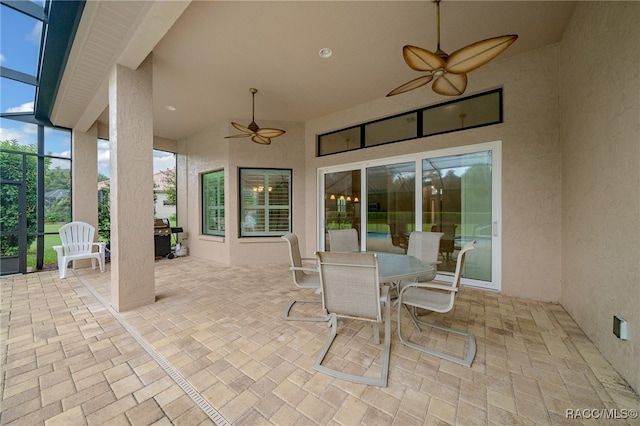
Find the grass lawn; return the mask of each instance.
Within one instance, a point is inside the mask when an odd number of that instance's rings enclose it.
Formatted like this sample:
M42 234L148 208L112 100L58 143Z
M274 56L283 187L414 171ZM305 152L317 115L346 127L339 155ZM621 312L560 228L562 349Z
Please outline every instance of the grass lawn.
M66 223L49 223L45 225L45 233L53 233L50 235L45 235L44 242L44 255L43 264L45 265L57 263L57 255L53 247L55 245L60 245L61 243L58 232L59 228ZM27 250L27 267L34 267L36 263L36 248L37 242L35 239ZM170 219L170 223L172 227L176 226L175 217ZM150 233L152 232L150 228Z
M65 223L58 223L54 224L45 224L45 233L56 233L51 235L45 235L44 242L44 258L43 263L45 265L53 263L57 263L57 257L56 253L53 249L53 246L61 243L58 232L59 228ZM27 250L27 267L33 267L36 263L36 248L37 242L35 239Z

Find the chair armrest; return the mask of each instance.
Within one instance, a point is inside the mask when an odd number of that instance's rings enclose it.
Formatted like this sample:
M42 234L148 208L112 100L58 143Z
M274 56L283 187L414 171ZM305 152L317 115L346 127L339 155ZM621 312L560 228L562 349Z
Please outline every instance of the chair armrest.
M290 267L289 270L292 271L300 271L316 273L318 272L318 269L316 268L302 267Z
M310 261L315 263L316 261L317 263L317 258L310 258L304 257L300 259L303 261Z
M99 250L99 252L104 252L104 251L106 247L106 243L102 242L97 242L92 244L94 245L92 246L97 246Z
M57 253L59 257L63 255L63 246L61 245L56 245L52 247Z
M381 287L380 300L380 301L385 303L389 303L390 298L389 293L390 287L386 285L385 285Z
M421 282L423 283L408 283L402 287L402 293L406 289L410 287L423 288L428 289L441 290L451 292L458 292L458 287L455 288L449 285L433 283L427 283Z

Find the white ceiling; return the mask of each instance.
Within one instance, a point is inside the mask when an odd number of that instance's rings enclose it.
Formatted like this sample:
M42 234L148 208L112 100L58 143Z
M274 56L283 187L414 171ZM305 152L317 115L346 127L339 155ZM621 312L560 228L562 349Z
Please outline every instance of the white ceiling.
M402 47L407 43L435 51L437 39L435 5L429 0L413 1L192 1L171 27L172 22L184 6L175 6L162 20L161 11L137 2L102 2L100 7L90 7L84 15L93 14L89 24L85 15L78 36L86 40L97 30L96 22L113 7L135 7L135 11L118 10L127 15L126 28L115 28L112 37L122 37L118 50L138 53L138 64L153 48L154 80L154 135L178 140L198 132L212 123L233 119L247 125L251 115L251 87L257 88L255 121L268 120L302 122L385 96L390 90L419 75L407 67L402 58ZM441 4L441 48L449 53L479 40L506 34L519 34L518 40L494 61L559 41L574 10L575 1L466 1L444 0ZM95 69L94 94L86 94L86 108L76 108L77 112L66 112L63 101L73 88L74 79L87 79L87 73L78 72L84 61L95 60L97 46L85 44L83 50L75 43L54 111L62 126L74 127L80 122L93 122L106 106L106 65ZM153 28L159 41L154 47L148 37L140 43L141 28ZM317 53L325 46L333 49L333 57L321 59ZM123 52L113 52L111 62L123 57ZM164 105L173 105L177 111L167 112ZM100 33L98 40L113 40ZM432 90L429 86L417 90Z

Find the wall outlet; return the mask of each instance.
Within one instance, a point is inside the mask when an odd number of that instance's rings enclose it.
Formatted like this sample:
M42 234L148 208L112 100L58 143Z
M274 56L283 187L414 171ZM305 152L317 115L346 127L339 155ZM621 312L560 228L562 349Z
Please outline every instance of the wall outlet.
M619 338L625 340L627 340L627 321L620 317L614 315L613 320L613 331L614 335Z

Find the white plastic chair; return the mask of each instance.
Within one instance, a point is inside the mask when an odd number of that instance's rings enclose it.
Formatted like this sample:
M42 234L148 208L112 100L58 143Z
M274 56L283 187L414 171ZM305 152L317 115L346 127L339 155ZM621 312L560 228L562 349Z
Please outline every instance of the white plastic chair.
M103 273L105 269L105 252L106 244L102 242L94 242L95 228L90 224L83 222L76 221L64 225L59 229L59 233L62 245L52 246L57 253L59 274L61 279L66 277L67 266L70 261L85 259L91 259L92 263L92 267L95 271L95 263L97 259L100 269ZM98 247L98 251L94 251L94 247Z
M317 267L316 258L302 258L300 254L298 239L295 234L290 233L280 237L288 243L291 265L289 269L292 272L294 284L299 288L304 289L315 289L317 294L321 292L319 273ZM290 312L295 303L316 303L320 304L323 301L319 298L314 299L295 299L290 302L285 309L284 314L284 319L287 320L319 322L329 320L328 316L324 315L321 317L301 317L291 316ZM303 266L303 261L313 262L313 266Z
M458 255L455 274L453 283L424 282L408 283L401 287L398 297L398 316L397 325L398 337L403 344L417 350L469 367L473 361L476 351L475 339L473 334L436 324L423 321L413 314L413 309L407 309L412 321L420 333L420 324L467 337L468 347L466 357L457 357L411 342L402 335L401 322L402 305L412 308L419 308L428 310L433 312L444 313L451 311L454 307L455 297L458 292L466 253L474 249L475 241L471 241L463 246Z
M391 339L391 328L389 291L387 285L381 289L379 283L378 260L375 254L368 253L321 252L318 255L322 290L323 309L330 314L331 333L322 349L313 366L314 369L337 378L361 384L373 385L387 387ZM334 369L322 364L328 352L337 335L337 323L339 317L365 321L373 323L373 338L376 345L380 345L379 326L384 320L385 328L380 377L371 377L348 373ZM383 316L381 305L385 307ZM335 354L334 359L339 356Z
M349 229L333 230L328 230L330 251L335 252L359 252L360 250L357 231L354 227Z

